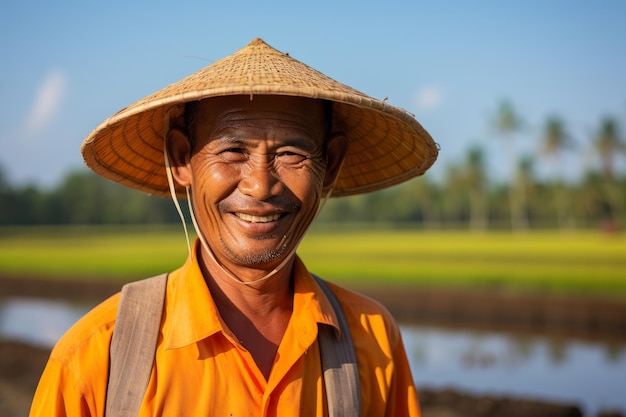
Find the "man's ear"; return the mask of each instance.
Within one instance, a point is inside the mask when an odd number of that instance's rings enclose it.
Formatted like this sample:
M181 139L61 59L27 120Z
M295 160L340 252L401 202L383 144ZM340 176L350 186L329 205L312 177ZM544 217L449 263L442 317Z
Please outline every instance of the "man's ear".
M190 160L191 156L191 149L190 142L186 133L181 127L172 127L167 134L166 143L166 147L170 161L172 175L175 181L180 185L184 187L190 186L192 181Z
M326 189L333 187L337 179L345 158L348 147L348 140L342 133L333 133L327 143L327 165L323 184L323 188Z

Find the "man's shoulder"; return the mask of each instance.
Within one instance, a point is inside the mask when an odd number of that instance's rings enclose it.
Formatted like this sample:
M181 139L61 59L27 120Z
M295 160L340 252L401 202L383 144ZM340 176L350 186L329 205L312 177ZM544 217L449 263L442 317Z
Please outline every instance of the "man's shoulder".
M389 321L395 322L394 318L385 306L377 300L358 291L327 281L327 283L339 301L346 314L350 312L354 314L365 315L371 315L380 316Z
M58 341L52 351L51 357L64 362L76 355L81 350L86 350L93 349L97 345L106 345L106 351L108 349L114 326L120 294L118 293L100 303L79 319Z
M363 340L373 337L379 342L383 340L388 341L390 345L395 346L400 339L400 332L398 324L395 319L386 307L378 301L357 291L335 284L329 282L329 286L339 301L350 326L353 338Z

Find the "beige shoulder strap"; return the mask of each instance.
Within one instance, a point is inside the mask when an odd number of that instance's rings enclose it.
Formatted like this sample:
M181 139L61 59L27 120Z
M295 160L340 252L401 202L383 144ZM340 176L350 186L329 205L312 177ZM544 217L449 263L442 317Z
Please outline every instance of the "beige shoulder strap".
M330 417L351 416L361 416L361 404L359 378L356 356L350 330L344 313L336 297L325 281L318 277L313 275L331 303L339 322L341 335L337 334L332 326L320 325L318 342L320 346L322 365L324 372L324 380Z
M105 417L133 417L137 415L151 375L164 302L167 274L163 274L151 278L127 284L122 289L110 350L109 382L108 383L105 413Z
M164 302L167 274L124 285L122 291L110 351L110 370L106 402L105 417L136 417L148 384L154 360L154 356ZM314 276L330 301L339 320L341 335L337 334L331 326L319 325L319 340L329 413L329 417L361 416L361 408L359 379L355 352L348 325L338 300L324 281Z

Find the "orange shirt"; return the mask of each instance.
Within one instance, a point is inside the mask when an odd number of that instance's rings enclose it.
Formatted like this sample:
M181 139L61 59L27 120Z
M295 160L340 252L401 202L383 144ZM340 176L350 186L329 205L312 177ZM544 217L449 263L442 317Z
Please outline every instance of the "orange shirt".
M155 363L139 416L326 416L327 410L317 338L318 323L338 324L329 301L297 257L295 262L293 313L280 345L268 381L260 372L250 353L234 338L220 317L197 263L194 250L193 259L169 275L165 308L158 341ZM109 347L119 298L118 293L95 308L76 323L55 346L39 383L31 408L30 416L103 416L108 372ZM363 416L420 416L417 397L398 327L389 313L375 301L331 284L347 318L356 350L361 388Z

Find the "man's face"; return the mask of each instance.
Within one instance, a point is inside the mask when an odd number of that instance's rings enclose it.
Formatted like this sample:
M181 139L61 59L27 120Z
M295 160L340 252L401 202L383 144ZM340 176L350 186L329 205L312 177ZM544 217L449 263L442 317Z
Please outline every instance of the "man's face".
M325 118L321 101L293 97L255 96L252 101L245 95L204 100L197 106L192 135L194 146L190 163L192 175L192 198L199 227L215 255L221 263L272 269L296 246L315 216L318 207L326 173L325 140Z

